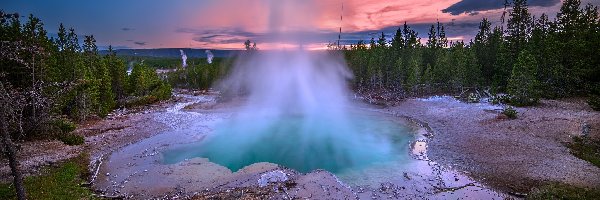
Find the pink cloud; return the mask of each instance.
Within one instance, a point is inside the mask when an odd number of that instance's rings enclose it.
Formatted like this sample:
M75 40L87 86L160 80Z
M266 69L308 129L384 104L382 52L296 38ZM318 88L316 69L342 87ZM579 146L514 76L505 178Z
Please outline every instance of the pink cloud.
M334 33L338 31L341 25L343 32L377 31L388 27L401 26L405 21L411 24L419 24L434 23L438 20L443 23L449 24L455 21L476 23L483 17L488 17L493 22L498 22L503 9L499 9L480 12L476 15L462 14L456 16L441 11L461 0L246 0L242 1L230 0L221 0L212 2L198 11L191 20L192 26L198 29L211 30L224 30L233 29L256 34L262 34L276 32L286 33L293 32L327 32ZM213 41L195 41L191 44L199 46L218 48L244 48L239 41L247 39L256 39L256 37L245 35L216 36ZM264 48L283 46L290 46L282 42L277 45L277 40L263 41L270 38L262 37L258 44ZM549 15L553 18L560 5L548 8L530 7L531 12L537 16L549 10L555 10ZM461 34L452 35L452 40L460 40L469 39L473 36ZM193 40L199 36L189 33L180 40ZM316 48L317 43L311 44L311 48ZM340 21L340 15L343 15L343 22ZM344 7L342 13L342 2ZM450 29L454 27L446 27Z

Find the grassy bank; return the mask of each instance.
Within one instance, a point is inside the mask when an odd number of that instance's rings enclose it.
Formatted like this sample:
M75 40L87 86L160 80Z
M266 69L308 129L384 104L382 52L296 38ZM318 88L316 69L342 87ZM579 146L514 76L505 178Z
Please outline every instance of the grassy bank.
M538 200L557 199L589 200L596 199L600 198L600 189L595 189L581 188L573 186L562 184L549 184L533 191L527 198L528 199Z
M587 138L579 137L574 137L572 142L567 145L571 150L572 154L579 158L587 161L600 168L600 139Z
M83 154L79 156L68 160L61 163L56 166L43 168L39 176L33 176L25 178L25 185L28 199L96 199L90 189L81 185L86 182L86 178L89 174L88 167L87 169L88 157ZM15 190L12 184L0 184L0 199L16 199Z
M547 199L600 199L600 188L590 189L592 188L583 188L562 184L555 184L546 185L537 189L534 189L527 199L540 199L538 200ZM578 137L574 137L572 142L568 143L567 146L573 155L579 158L587 161L596 166L600 167L600 140L591 138Z

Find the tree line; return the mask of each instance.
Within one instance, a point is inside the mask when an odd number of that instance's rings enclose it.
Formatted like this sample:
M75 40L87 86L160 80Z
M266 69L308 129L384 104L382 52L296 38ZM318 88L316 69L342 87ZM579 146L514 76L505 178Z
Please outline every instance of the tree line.
M21 23L19 14L0 11L0 110L1 152L9 161L18 195L21 200L25 198L21 175L18 170L15 143L21 140L47 138L66 138L75 127L74 122L80 122L95 116L104 117L115 108L153 102L171 97L171 87L160 79L153 70L142 63L134 66L130 76L126 74L127 67L124 61L117 56L110 46L109 53L103 56L99 55L94 35L85 35L82 44L73 28L67 29L61 23L56 38L49 38L41 20L30 14L25 23Z
M235 58L214 58L211 63L207 63L206 59L202 58L202 59L197 58L195 62L191 62L185 69L180 67L174 71L166 73L166 81L174 87L179 88L194 89L207 90L212 88L214 83L223 78L231 67L232 63Z
M508 93L507 102L517 105L532 105L537 103L539 98L554 98L587 95L591 96L590 105L596 100L596 109L600 104L600 51L600 21L597 7L590 4L582 6L580 0L564 0L557 17L552 20L545 13L538 17L530 15L526 0L515 0L508 4L512 7L508 12L508 20L493 28L489 19L483 18L479 25L479 30L474 39L467 43L460 41L448 41L443 24L439 23L430 26L426 43L422 44L417 32L406 24L399 28L389 42L383 32L378 39L373 38L367 43L361 41L345 49L345 55L349 66L354 72L353 87L360 89L378 89L409 92L421 87L434 87L444 90L461 87L490 88L493 93Z

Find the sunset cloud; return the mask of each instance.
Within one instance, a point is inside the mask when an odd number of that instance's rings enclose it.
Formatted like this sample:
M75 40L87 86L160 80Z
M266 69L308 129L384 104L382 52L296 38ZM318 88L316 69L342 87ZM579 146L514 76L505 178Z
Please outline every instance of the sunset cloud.
M439 21L446 26L447 36L454 40L471 40L476 33L481 18L488 18L495 26L500 25L500 17L504 9L503 0L210 0L198 1L176 0L165 1L155 0L135 1L62 1L21 0L3 2L3 10L10 12L19 12L23 17L31 13L41 18L50 35L56 35L58 26L61 22L68 27L74 27L79 35L93 34L96 38L99 46L132 46L136 48L197 48L242 49L244 40L256 41L263 50L272 47L290 45L277 45L277 43L288 44L295 40L301 40L304 46L317 46L336 41L341 27L342 33L341 44L353 44L360 40L368 40L384 32L390 38L397 28L406 22L419 33L421 38L426 38L429 26ZM552 19L560 9L560 0L529 0L530 10L533 16L538 16L546 12ZM582 0L582 4L590 3L600 5L598 0ZM135 29L130 26L135 25Z
M498 0L462 0L442 10L445 13L449 13L453 15L457 15L465 13L473 13L477 14L481 11L500 9L504 8L504 1ZM548 7L553 6L560 3L560 0L529 0L528 3L529 6L533 6Z

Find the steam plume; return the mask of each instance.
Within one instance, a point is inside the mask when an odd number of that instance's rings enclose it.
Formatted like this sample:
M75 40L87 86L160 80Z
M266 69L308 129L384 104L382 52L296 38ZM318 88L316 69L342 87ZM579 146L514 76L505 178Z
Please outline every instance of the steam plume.
M210 50L206 50L205 52L207 56L207 60L208 64L211 64L214 57L214 56Z
M313 1L287 1L271 0L269 4L269 34L273 35L270 42L290 44L298 48L275 51L254 51L245 53L238 58L229 76L222 84L220 90L236 93L242 90L246 103L234 116L215 129L215 133L207 138L199 150L201 155L212 161L236 170L255 162L273 162L305 172L319 168L333 171L345 167L359 167L389 159L392 154L392 147L389 140L370 133L361 132L350 116L350 105L348 101L347 80L353 76L347 68L342 56L333 52L311 52L301 48L316 35L298 33L315 28L315 22L309 17L295 18L306 14L305 10L311 10Z
M184 51L182 50L180 50L182 61L182 66L183 68L187 67L187 57Z

